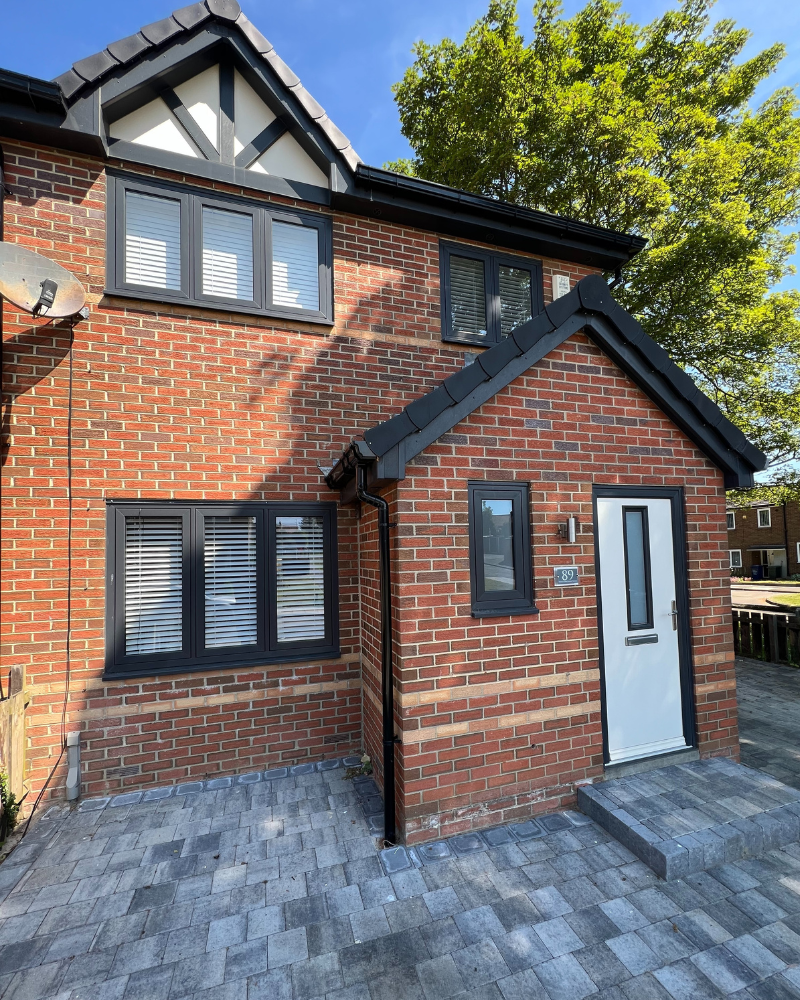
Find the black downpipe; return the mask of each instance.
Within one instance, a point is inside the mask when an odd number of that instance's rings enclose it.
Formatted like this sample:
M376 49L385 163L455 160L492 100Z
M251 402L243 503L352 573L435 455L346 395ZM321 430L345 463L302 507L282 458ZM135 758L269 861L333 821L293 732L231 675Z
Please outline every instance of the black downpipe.
M382 497L369 493L366 488L366 467L360 463L357 468L357 495L359 500L378 509L381 627L382 714L384 791L384 838L392 844L396 842L395 787L395 772L394 749L396 741L394 731L392 621L390 561L389 509L388 502Z

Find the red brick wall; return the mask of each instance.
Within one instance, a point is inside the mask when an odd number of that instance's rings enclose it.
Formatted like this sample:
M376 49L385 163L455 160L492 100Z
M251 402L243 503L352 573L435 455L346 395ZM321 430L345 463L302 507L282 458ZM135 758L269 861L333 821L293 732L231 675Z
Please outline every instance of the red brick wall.
M340 511L340 602L342 650L341 659L104 683L105 499L261 500L333 500L316 466L330 465L350 438L392 413L461 367L463 348L440 343L438 236L339 214L334 219L336 325L331 328L104 297L105 175L100 161L4 140L6 173L5 238L41 252L70 269L87 288L91 318L75 327L73 349L73 492L71 674L65 729L82 731L86 794L344 754L366 745L380 766L380 723L373 700L380 697L374 529L351 509ZM41 788L61 748L65 679L67 580L67 411L69 332L64 323L35 322L4 304L3 665L24 665L31 701L28 716L29 781L34 792ZM557 271L582 276L588 269L544 260L545 275ZM66 775L63 763L49 787L59 795ZM360 672L362 611L365 642L363 693Z
M738 755L738 748L723 485L721 474L622 372L580 333L514 382L414 460L398 490L399 541L396 559L396 588L401 646L397 690L402 725L406 837L411 843L477 826L486 826L574 803L576 782L597 777L603 769L592 511L592 484L675 485L685 487L689 583L699 741L702 755ZM472 619L470 613L467 484L469 479L516 480L530 482L533 558L538 616ZM552 566L572 562L580 565L581 587L565 589L552 588ZM581 529L575 546L559 540L556 525L577 514Z

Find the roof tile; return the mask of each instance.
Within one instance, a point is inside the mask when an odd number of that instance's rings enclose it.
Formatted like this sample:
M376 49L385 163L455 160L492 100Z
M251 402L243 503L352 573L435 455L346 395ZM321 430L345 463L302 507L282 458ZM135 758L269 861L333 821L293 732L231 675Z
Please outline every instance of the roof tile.
M521 354L520 348L513 337L507 337L491 350L481 353L477 359L477 363L483 368L489 378L493 377L500 371L512 360Z
M86 82L92 82L97 79L119 63L106 49L76 62L73 66L73 70Z
M307 111L311 118L315 120L320 119L326 115L325 111L321 106L305 88L301 85L290 89L291 91L305 110Z
M171 16L147 25L141 29L141 34L150 42L154 45L159 45L185 29L175 20Z
M172 16L184 29L190 30L202 23L211 16L210 12L205 3L197 2L184 7L174 12Z
M350 141L344 135L327 116L318 119L318 123L336 148L341 150L350 145Z
M109 44L107 48L113 57L121 63L126 63L134 59L151 47L151 43L140 33L136 33L113 43Z
M207 6L212 15L224 21L235 22L241 13L241 8L237 0L205 0Z
M85 82L72 68L59 76L53 81L59 85L65 98L69 99L83 87Z
M521 353L526 353L543 336L556 328L546 312L542 312L531 320L514 330L512 334L513 338L519 347Z
M274 46L265 37L249 20L242 12L236 20L237 25L259 54L264 55L273 50Z
M269 63L280 80L288 87L295 87L300 84L300 80L288 66L283 61L277 54L273 48L270 52L266 53L264 57Z

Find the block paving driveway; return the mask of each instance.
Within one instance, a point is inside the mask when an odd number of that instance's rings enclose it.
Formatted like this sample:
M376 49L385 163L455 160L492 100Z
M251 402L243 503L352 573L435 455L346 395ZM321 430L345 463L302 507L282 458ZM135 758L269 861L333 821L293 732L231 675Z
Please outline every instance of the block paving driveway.
M550 835L386 876L352 786L339 769L101 809L50 809L0 869L0 995L3 1000L181 1000L449 1000L575 1000L592 995L607 1000L703 1000L727 995L739 1000L800 999L800 848L799 844L666 884L591 821Z

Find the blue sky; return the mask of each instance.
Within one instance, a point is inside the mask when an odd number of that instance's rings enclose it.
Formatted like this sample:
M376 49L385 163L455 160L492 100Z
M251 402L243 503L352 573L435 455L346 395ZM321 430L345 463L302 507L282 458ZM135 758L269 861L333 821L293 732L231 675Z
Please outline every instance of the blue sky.
M417 39L435 42L447 35L460 41L468 27L486 10L488 0L294 0L286 4L271 0L240 0L245 13L263 32L351 141L364 160L375 166L411 153L401 132L390 88L411 62L410 48ZM0 42L0 66L48 79L67 69L72 62L172 12L171 0L141 0L125 3L105 0L29 0L25 3L5 4ZM714 18L730 17L753 32L747 56L780 40L787 46L787 56L776 73L756 95L761 99L777 86L800 84L800 4L782 0L720 0L714 9ZM636 21L649 21L671 5L663 0L625 0L624 9ZM519 4L523 31L531 24L528 3ZM572 14L584 0L567 0L565 13ZM800 287L797 274L783 284Z

